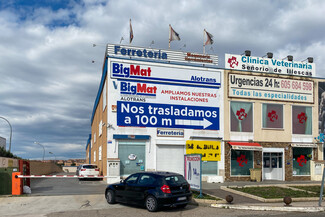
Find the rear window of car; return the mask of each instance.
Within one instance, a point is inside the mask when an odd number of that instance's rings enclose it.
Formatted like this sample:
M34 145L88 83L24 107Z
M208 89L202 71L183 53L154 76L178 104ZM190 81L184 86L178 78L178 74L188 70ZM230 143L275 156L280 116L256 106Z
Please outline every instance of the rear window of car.
M97 167L97 165L84 165L81 167L88 169L96 169Z
M180 175L175 175L171 176L165 177L165 181L166 181L168 185L177 185L181 184L186 183L186 181L184 177Z

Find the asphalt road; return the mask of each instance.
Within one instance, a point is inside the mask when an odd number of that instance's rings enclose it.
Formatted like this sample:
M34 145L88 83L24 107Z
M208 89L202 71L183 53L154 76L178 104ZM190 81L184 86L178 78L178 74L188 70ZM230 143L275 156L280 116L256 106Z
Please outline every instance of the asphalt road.
M86 217L90 216L95 217L101 217L106 216L111 217L115 216L132 217L155 217L153 216L162 217L166 216L171 217L234 217L263 217L267 216L282 217L323 217L325 213L292 213L276 212L264 211L236 210L222 209L200 206L194 206L190 205L183 209L177 208L160 210L160 211L153 213L149 212L145 209L137 207L127 206L125 205L121 207L117 208L112 208L112 205L108 205L111 207L108 209L95 210L81 211L70 211L66 212L52 213L46 216L53 217Z
M107 184L103 181L96 179L88 179L84 181L80 181L76 178L38 178L34 179L31 179L31 187L32 195L44 196L57 195L77 195L98 194L104 194ZM61 173L57 175L75 175L73 174Z
M63 178L54 178L50 179L31 179L31 188L32 192L31 197L19 198L2 198L2 204L0 199L0 216L34 216L67 217L74 216L78 217L89 216L126 216L135 217L158 216L166 216L170 217L177 216L201 217L218 216L235 216L246 217L253 216L257 217L262 216L293 217L320 217L325 215L324 213L296 213L286 212L260 211L240 210L213 208L206 206L201 206L188 205L185 209L175 208L170 209L166 208L155 213L151 213L142 207L138 207L122 204L108 205L104 196L105 189L107 185L104 181L93 180L81 181L77 179Z

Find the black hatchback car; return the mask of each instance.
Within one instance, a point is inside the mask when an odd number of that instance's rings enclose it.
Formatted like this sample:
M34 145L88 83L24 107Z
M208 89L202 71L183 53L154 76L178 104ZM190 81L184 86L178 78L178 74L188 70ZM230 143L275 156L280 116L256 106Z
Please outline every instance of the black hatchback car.
M131 175L127 178L119 183L112 184L107 186L105 193L106 200L109 204L113 204L117 202L141 205L146 207L148 211L152 212L156 211L160 208L166 206L184 207L191 201L192 195L189 184L182 175L177 173L167 172L139 172Z

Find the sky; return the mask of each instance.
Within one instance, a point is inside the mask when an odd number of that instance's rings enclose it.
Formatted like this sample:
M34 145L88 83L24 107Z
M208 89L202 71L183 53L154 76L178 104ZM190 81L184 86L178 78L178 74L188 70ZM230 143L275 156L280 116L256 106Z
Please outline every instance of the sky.
M325 1L319 0L229 0L225 1L217 0L163 0L41 0L0 0L0 117L6 118L12 127L11 153L26 159L43 159L43 148L37 142L45 147L45 160L79 158L85 158L86 154L85 150L91 127L91 116L101 77L106 44L128 44L129 30L129 22L131 18L134 36L132 46L148 47L153 40L152 48L168 49L168 32L170 23L182 40L171 42L171 50L203 53L203 30L205 29L214 36L214 43L206 48L207 53L219 56L219 67L224 67L224 53L241 54L246 50L251 50L253 56L263 56L268 52L273 52L275 59L281 59L291 54L296 62L313 56L316 67L317 77L325 77ZM0 119L0 136L6 138L9 149L10 128L6 120Z

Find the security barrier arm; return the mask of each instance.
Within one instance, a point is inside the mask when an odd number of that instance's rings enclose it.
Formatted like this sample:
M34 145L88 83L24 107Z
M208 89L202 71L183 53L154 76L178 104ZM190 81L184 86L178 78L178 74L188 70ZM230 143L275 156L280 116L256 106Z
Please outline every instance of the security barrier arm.
M107 178L110 176L103 176L87 175L83 176L71 175L17 175L14 177L19 178Z

